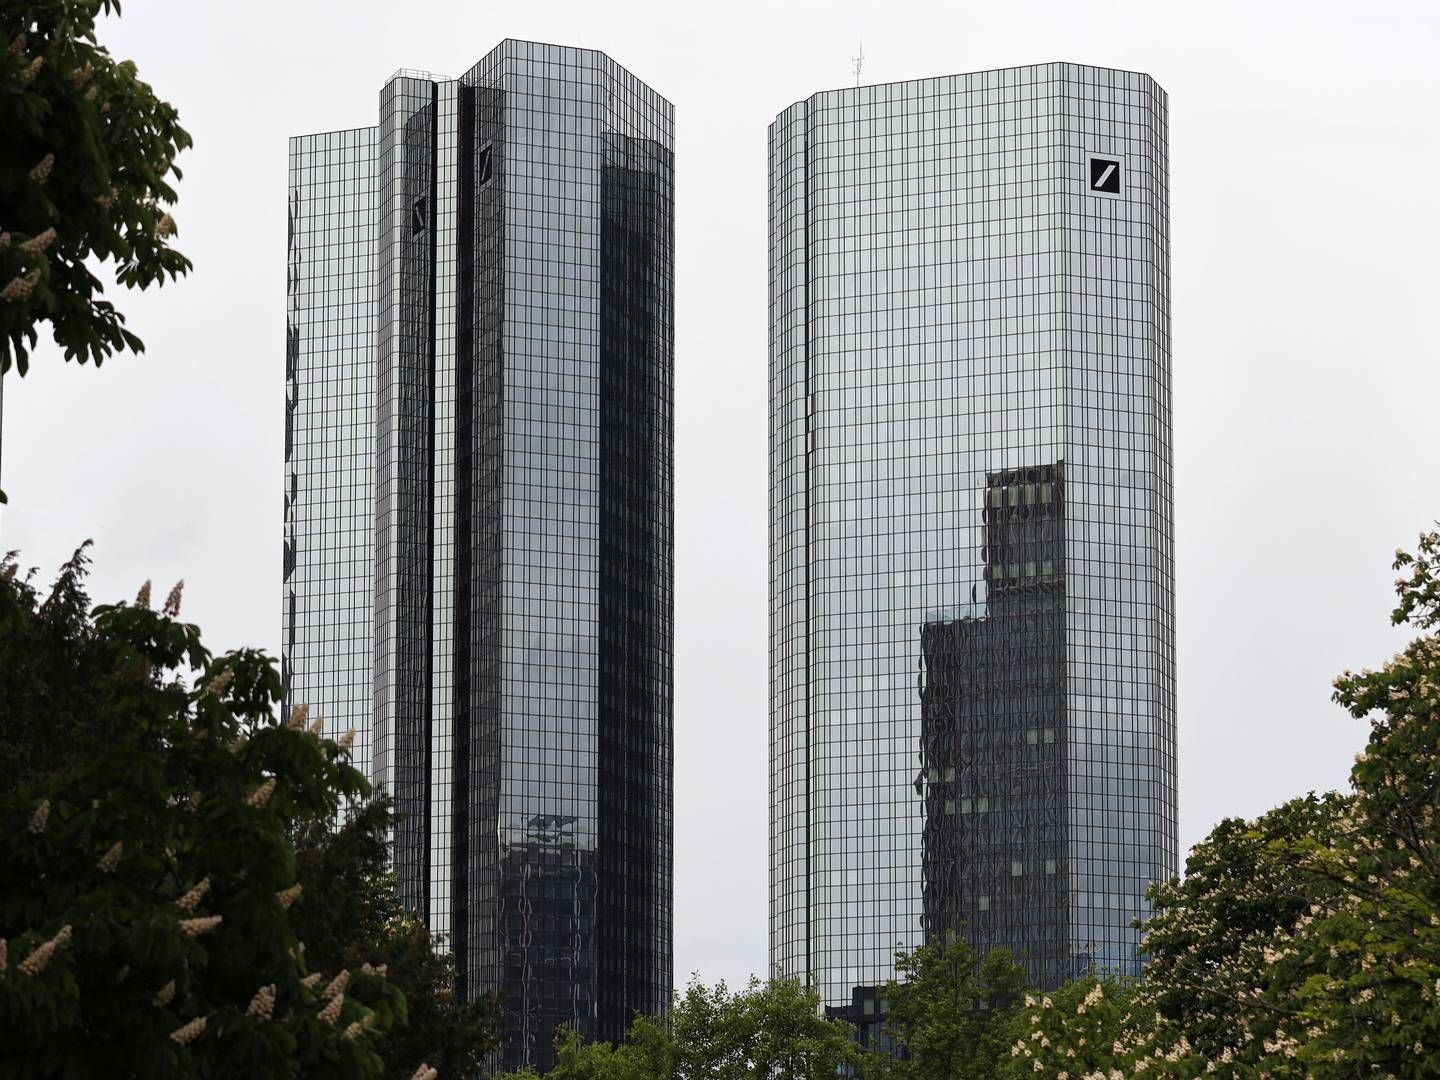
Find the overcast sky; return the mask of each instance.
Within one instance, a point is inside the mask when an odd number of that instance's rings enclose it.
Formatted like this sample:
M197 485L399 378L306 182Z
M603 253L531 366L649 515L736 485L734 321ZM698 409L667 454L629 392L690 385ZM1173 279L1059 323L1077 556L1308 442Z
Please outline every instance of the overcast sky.
M1429 2L975 3L526 3L129 0L101 39L177 107L197 146L183 157L178 246L196 262L192 277L157 293L121 299L149 351L80 369L42 348L27 379L6 379L3 484L13 504L0 521L0 548L17 548L47 576L84 537L95 537L95 599L119 600L145 580L187 579L186 609L216 649L254 643L277 653L280 639L286 136L375 123L380 86L400 66L458 75L507 35L603 49L675 103L677 110L677 403L676 974L737 981L766 967L766 369L766 126L782 108L819 90L853 83L852 58L863 44L866 83L1058 60L1142 70L1170 92L1178 602L1181 845L1188 848L1224 815L1251 815L1304 790L1341 786L1365 731L1329 702L1329 680L1344 667L1379 663L1404 640L1388 627L1392 554L1440 514L1440 461L1434 427L1440 388L1433 319L1440 287L1437 211L1440 6Z

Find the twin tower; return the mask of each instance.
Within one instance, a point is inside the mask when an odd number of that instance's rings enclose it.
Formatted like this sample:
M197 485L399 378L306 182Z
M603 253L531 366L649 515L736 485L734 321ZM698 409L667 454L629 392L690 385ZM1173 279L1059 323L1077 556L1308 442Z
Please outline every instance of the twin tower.
M817 984L831 1013L871 1025L897 950L962 933L980 948L1013 948L1042 985L1087 969L1135 972L1145 886L1176 871L1175 722L1166 97L1145 75L1061 63L821 93L784 111L770 128L770 932L772 968ZM287 701L320 710L331 733L355 729L357 761L398 804L393 858L403 896L455 954L462 993L501 992L507 1023L498 1065L548 1067L556 1025L618 1041L635 1012L663 1013L672 989L674 510L674 114L666 100L600 52L508 40L457 80L401 70L382 89L378 125L291 139L287 283L283 665Z

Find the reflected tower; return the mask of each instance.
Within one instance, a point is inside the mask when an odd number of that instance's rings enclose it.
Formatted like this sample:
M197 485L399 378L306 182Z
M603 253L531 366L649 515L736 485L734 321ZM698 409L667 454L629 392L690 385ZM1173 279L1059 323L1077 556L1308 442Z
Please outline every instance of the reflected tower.
M621 1039L634 1012L661 1013L669 1006L671 967L673 552L673 106L601 52L507 40L457 80L401 70L382 89L377 126L296 138L290 141L283 666L287 702L322 710L330 734L357 729L357 759L398 804L394 859L403 897L453 949L465 994L499 990L507 1013L499 1067L550 1066L555 1025L572 1024L587 1038Z
M930 941L961 934L982 953L1004 947L1024 958L1031 982L1050 987L1074 974L1079 958L1069 939L1068 840L1066 785L1064 482L1063 463L989 474L982 513L984 613L925 622L919 631L922 663L920 762L914 788L922 800L921 910L924 939Z
M981 947L1012 947L1042 985L1086 968L1135 974L1146 885L1177 870L1166 94L1145 74L1058 63L820 93L785 110L770 128L770 948L773 968L814 981L834 1014L880 1009L872 989L893 976L893 952L960 931Z

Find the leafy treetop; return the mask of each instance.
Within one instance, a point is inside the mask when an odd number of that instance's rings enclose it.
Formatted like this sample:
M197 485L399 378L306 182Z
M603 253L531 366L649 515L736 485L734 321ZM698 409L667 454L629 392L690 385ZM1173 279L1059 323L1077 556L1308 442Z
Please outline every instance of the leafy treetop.
M179 622L180 587L153 611L147 583L134 603L97 608L92 619L55 614L84 608L77 584L85 561L80 554L46 601L16 577L13 559L0 560L0 670L37 642L63 653L67 624L90 662L104 656L110 672L91 688L91 700L116 727L104 751L22 759L0 799L0 1076L291 1077L378 1078L385 1074L378 1039L407 1018L404 995L368 960L339 969L309 961L290 910L299 896L293 831L333 819L342 801L364 798L368 785L349 761L347 740L325 740L300 709L285 723L272 715L281 689L272 659L248 649L212 658L195 626ZM53 655L28 668L26 708L42 708L47 698L76 706L46 680L66 669ZM0 739L36 734L9 723L16 714L0 709Z
M117 61L96 41L96 17L120 10L119 0L8 0L0 9L0 375L14 365L23 376L41 324L47 322L66 358L99 363L116 350L142 351L143 341L125 327L124 315L103 297L103 284L91 268L109 262L119 285L141 289L189 271L191 262L169 245L177 227L166 208L177 199L169 178L181 178L174 159L192 143L173 106L158 98L130 61Z

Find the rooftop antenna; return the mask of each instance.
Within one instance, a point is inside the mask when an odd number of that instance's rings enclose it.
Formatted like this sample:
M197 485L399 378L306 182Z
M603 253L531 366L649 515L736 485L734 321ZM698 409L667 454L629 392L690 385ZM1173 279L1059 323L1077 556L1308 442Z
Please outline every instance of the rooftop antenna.
M855 84L857 88L860 86L864 57L862 41L858 55L851 58L853 63L853 71L855 78Z

